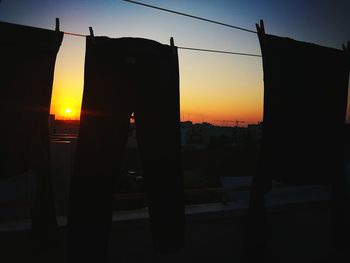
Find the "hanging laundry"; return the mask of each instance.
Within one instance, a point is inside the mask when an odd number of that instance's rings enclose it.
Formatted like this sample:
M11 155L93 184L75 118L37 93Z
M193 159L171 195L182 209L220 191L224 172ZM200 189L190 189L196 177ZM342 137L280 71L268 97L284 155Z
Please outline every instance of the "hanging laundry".
M263 131L261 150L258 170L251 187L249 214L248 218L250 245L258 252L254 256L260 258L265 245L266 235L265 207L264 194L271 189L272 180L294 185L313 184L332 184L332 230L335 247L340 248L348 247L349 241L349 215L347 209L349 205L349 194L346 188L345 167L345 122L347 105L350 62L350 57L347 52L281 37L259 33L260 42L263 58L264 82L264 98Z
M123 38L115 39L104 37L86 37L86 48L84 87L79 135L74 172L71 182L70 202L68 220L68 245L67 250L68 262L84 261L82 257L97 262L103 262L106 252L112 214L112 198L114 182L121 172L121 166L128 137L131 113L134 113L139 150L146 184L146 191L154 246L157 251L166 253L176 251L184 246L184 229L185 223L183 178L181 161L178 57L176 47L161 44L152 40L137 38Z
M261 36L261 46L263 57L264 79L264 105L262 149L261 153L262 163L261 171L266 178L293 184L313 184L317 183L326 184L332 183L336 177L343 173L344 166L345 124L350 62L349 56L346 52L290 39L269 35Z
M49 113L55 62L56 56L63 38L63 33L54 31L0 22L0 84L1 88L0 109L2 116L0 134L1 139L0 158L0 179L5 179L31 170L36 173L36 187L35 206L32 211L32 225L35 236L40 239L49 234L56 225L55 215L50 174L49 137Z

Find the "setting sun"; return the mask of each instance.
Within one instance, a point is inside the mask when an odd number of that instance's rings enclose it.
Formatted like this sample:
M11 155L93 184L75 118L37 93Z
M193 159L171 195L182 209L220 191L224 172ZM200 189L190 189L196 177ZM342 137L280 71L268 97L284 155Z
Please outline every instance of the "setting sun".
M69 120L75 117L74 115L75 115L72 109L70 108L64 108L64 111L63 116L66 117L64 118Z

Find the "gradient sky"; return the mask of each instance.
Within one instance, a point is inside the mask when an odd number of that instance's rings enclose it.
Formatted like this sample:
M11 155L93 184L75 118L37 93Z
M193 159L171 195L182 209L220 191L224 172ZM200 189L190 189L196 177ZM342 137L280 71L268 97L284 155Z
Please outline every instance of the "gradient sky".
M93 26L94 34L115 37L141 37L148 38L164 43L169 43L170 36L175 38L175 45L260 54L259 44L256 35L188 18L143 7L118 0L65 0L59 1L31 0L2 0L0 6L0 20L3 21L51 29L55 28L55 18L60 17L61 31L88 34L88 27ZM204 121L213 122L217 120L243 120L247 123L256 123L262 119L263 97L262 63L261 58L245 57L222 54L216 54L179 50L180 73L181 115L182 120ZM249 0L242 1L212 0L141 0L141 2L195 15L254 30L256 22L263 18L267 33L290 37L300 40L337 48L350 39L350 21L349 17L350 1L294 0L295 1ZM72 110L70 118L79 117L83 86L83 75L85 48L85 38L65 35L56 63L51 110L58 118L68 117L64 112L67 107Z

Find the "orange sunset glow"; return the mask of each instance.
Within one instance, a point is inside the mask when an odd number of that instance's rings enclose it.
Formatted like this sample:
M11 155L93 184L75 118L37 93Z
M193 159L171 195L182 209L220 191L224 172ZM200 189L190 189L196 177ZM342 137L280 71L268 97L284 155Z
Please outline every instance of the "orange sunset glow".
M261 68L261 59L212 54L196 53L179 50L180 74L181 121L206 122L217 124L230 120L229 125L233 125L234 120L242 120L246 125L250 123L258 123L262 118L262 100L263 88ZM85 39L66 35L59 51L56 62L51 107L51 114L55 114L55 119L68 120L79 120L83 89L84 67Z
M54 79L50 113L55 115L55 119L66 120L78 120L80 117L80 113L83 89L83 72L84 60L85 44L83 38L69 37L65 37L62 44L56 60Z

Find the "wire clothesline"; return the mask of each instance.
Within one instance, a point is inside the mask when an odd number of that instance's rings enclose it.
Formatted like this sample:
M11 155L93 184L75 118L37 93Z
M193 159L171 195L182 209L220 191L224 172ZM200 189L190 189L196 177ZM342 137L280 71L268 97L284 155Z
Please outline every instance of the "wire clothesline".
M219 25L228 27L256 34L257 32L252 30L232 25L227 24L220 22L192 15L176 11L155 6L143 3L137 1L127 0L121 0L123 1L155 9L172 13L179 15L186 16L192 18L201 20L207 22L214 23ZM216 53L245 56L256 57L262 57L261 55L257 54L239 52L219 50L199 48L195 47L191 47L177 46L178 49L193 51L205 52ZM60 31L59 26L59 20L60 19L56 18L56 31L59 31L67 35L69 35L79 37L87 37L88 35L81 34L72 32ZM93 35L91 26L90 29L90 36L92 32L92 36Z
M212 23L244 31L251 33L255 33L256 34L257 32L252 30L232 25L212 20L180 12L160 7L143 3L137 1L129 0L121 0L123 1L139 5L146 7L155 9L180 15ZM194 51L205 52L217 53L235 55L247 56L256 57L262 57L261 55L248 53L239 52L227 51L220 50L206 49L201 48L189 47L177 46L178 49ZM64 34L81 37L86 37L86 35L68 32L63 32Z
M200 48L186 47L178 46L177 48L179 49L195 51L208 52L218 53L227 54L236 55L247 56L258 57L262 57L261 55L248 53L237 52L227 51L218 50L204 49Z
M234 55L248 56L255 57L262 57L261 55L255 54L238 52L228 51L219 50L207 49L200 48L190 47L177 46L178 49L194 51L205 52L218 53ZM76 33L61 31L65 34L80 37L86 37L89 35L85 35Z
M188 17L195 19L201 20L207 22L217 24L223 26L224 26L251 33L255 33L256 34L257 32L250 29L245 28L232 25L220 22L213 20L184 13L177 11L172 10L156 6L143 3L137 1L129 0L122 0L122 1L131 3L139 5L146 7L155 9L171 13Z
M138 1L130 0L120 0L122 1L154 9L171 13L196 19L203 21L220 25L247 32L257 34L259 35L259 32L250 29L237 26L213 20L210 19L197 16L165 8L144 3ZM239 55L250 55L258 57L262 57L261 55L249 54L241 53L237 52L219 51L218 50L219 53L223 53ZM183 48L181 49L186 49L202 51L215 52L214 50L210 50L191 48ZM260 28L261 33L265 34L264 25L262 20L260 20ZM350 45L350 41L348 41L347 46L343 43L342 48L344 50L349 50ZM257 23L256 26L259 26Z

